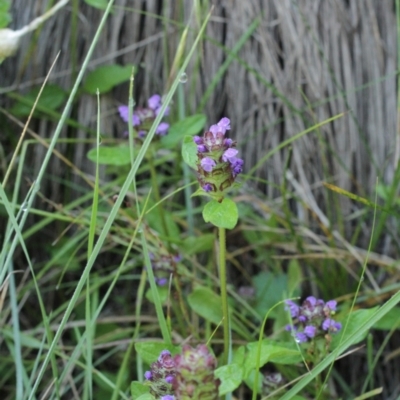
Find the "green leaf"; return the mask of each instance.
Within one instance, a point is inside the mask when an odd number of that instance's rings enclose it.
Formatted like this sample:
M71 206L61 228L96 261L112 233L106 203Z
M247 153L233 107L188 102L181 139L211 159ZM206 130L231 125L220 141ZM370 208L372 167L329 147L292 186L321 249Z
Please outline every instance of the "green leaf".
M169 129L168 135L163 136L161 140L161 144L166 148L173 148L177 146L186 134L192 136L200 132L203 128L206 122L206 116L203 114L195 114L177 122L171 125Z
M395 327L399 328L400 326L400 307L395 307L382 317L373 327L375 329L386 330L390 330Z
M138 400L152 400L156 399L149 393L147 393L140 396L141 397L135 398L133 396L133 399Z
M99 164L112 165L118 166L127 165L131 163L130 154L130 150L128 146L121 147L120 146L116 147L99 147ZM97 152L96 148L92 148L87 154L87 156L91 161L96 162L97 158Z
M54 84L50 84L45 86L37 104L38 108L48 109L53 111L60 107L66 101L67 94L62 88ZM20 117L27 116L30 114L32 107L39 93L40 89L38 87L33 89L29 92L18 102L11 108L11 113L15 115Z
M221 302L221 298L210 289L206 287L199 286L194 289L192 293L188 297L188 302L190 307L199 315L209 321L215 324L219 324L223 318L222 311Z
M100 9L105 10L108 4L108 0L84 0L87 4L93 7Z
M183 140L182 151L182 156L184 161L192 168L197 170L197 159L198 161L197 152L197 146L194 142L192 137L190 136L185 136Z
M284 274L275 274L268 272L261 272L252 278L254 289L255 287L256 297L254 308L263 318L269 309L282 300L283 293L288 292L288 277ZM274 319L279 312L279 309L273 309L269 317Z
M332 335L331 350L335 349L336 347L340 345L341 341L345 340L356 333L360 333L360 326L370 319L379 307L373 307L375 308L358 310L350 314L350 318L347 324L347 317L341 320L342 325L342 329L337 333ZM364 334L358 336L356 341L351 344L359 343L361 341L368 335L368 329L362 333ZM333 317L335 320L337 318Z
M157 360L160 354L164 350L169 350L172 354L176 354L180 352L180 347L158 342L139 342L135 344L135 350L141 357L145 363L149 364L149 365Z
M238 211L236 203L228 198L224 198L221 203L215 200L213 200L207 203L203 210L203 217L206 222L210 222L214 225L221 228L232 229L235 227L238 221Z
M245 374L247 377L251 370L255 369L257 366L257 361L259 357L258 367L264 366L268 362L273 362L279 364L287 364L285 365L295 364L301 361L301 355L294 343L278 343L265 338L261 343L260 354L258 354L258 350L259 342L252 342L247 344L248 353L246 354L245 363Z
M149 386L146 385L140 382L134 381L131 383L130 389L131 387L131 394L133 399L137 399L138 398L142 395L149 394L149 390L150 390Z
M96 94L98 88L100 93L105 93L109 91L119 84L120 84L129 80L132 73L133 65L119 66L121 65L105 65L107 66L102 66L89 73L84 84L84 90L91 94Z
M214 373L216 377L220 379L221 382L219 388L219 395L222 396L235 390L241 383L243 379L244 375L244 369L242 365L236 364L231 364L229 365L223 366L217 369Z
M11 21L11 16L9 12L8 12L10 8L11 2L8 0L0 0L0 29L5 28L8 26Z
M168 298L169 290L167 286L158 286L157 289L161 303L164 304L165 304ZM150 287L146 292L145 297L152 303L154 303L153 293Z
M204 235L194 237L194 236L187 237L182 244L183 249L185 254L191 255L206 251L211 250L215 239L215 234L202 234Z

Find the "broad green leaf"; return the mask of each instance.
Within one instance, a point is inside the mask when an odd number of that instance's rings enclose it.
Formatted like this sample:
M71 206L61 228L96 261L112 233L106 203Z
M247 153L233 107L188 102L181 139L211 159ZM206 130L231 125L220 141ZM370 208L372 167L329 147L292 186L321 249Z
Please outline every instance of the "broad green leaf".
M249 372L257 367L257 360L259 359L258 367L261 367L268 362L273 362L279 364L294 364L300 362L302 358L297 348L291 343L278 343L265 338L261 343L260 354L258 352L259 342L252 342L247 344L248 353L246 354L245 363L245 371L247 376Z
M120 146L116 147L99 147L99 162L100 164L120 166L130 164L131 160L130 155L130 150L128 146ZM87 156L91 161L96 162L97 158L97 150L94 148L87 153Z
M246 349L245 346L239 346L238 348L233 351L232 364L236 364L243 365L245 360L245 353Z
M371 318L371 317L376 311L379 307L375 307L370 309L362 309L351 313L348 325L345 318L341 320L342 325L342 329L338 333L330 335L332 336L331 350L335 349L339 345L342 340L345 340L357 332L360 332L360 326L364 323ZM352 343L353 344L358 343L364 339L367 335L369 331L366 331L356 339L358 340Z
M67 94L62 88L58 86L53 84L49 84L44 87L37 104L38 108L48 109L53 111L60 107L66 101ZM27 116L30 114L32 107L39 93L40 89L39 87L33 89L29 92L19 101L11 108L11 113L15 115L20 117Z
M186 136L192 136L199 133L203 128L206 122L206 116L203 114L195 114L177 122L171 125L169 129L168 135L163 136L161 140L163 147L168 148L172 148L178 145L182 139Z
M196 164L198 159L197 154L197 146L194 142L192 137L190 136L185 136L183 140L182 151L182 156L184 161L192 168L197 170L197 164Z
M207 203L203 210L203 217L206 222L210 222L214 225L221 228L232 229L236 226L238 219L238 210L235 202L227 198L225 198L220 202L213 200Z
M119 66L121 65L105 65L107 66L102 66L89 73L84 84L84 90L91 94L96 94L97 88L101 94L103 94L109 91L119 84L120 84L129 80L132 73L133 65Z
M223 366L217 369L214 373L216 377L220 379L219 394L221 396L231 392L237 388L241 383L244 377L244 369L242 365L236 364L231 364L229 365Z
M375 329L386 330L390 330L395 327L398 329L400 326L400 307L396 307L391 310L378 321L373 327Z
M206 287L199 286L194 289L192 293L189 294L188 299L189 306L199 315L209 321L215 324L219 324L223 319L222 313L221 298L210 289Z
M131 393L132 399L136 399L143 395L148 394L149 394L149 386L142 383L141 382L133 381L131 384L130 389L131 387Z
M169 241L173 242L179 238L180 234L180 230L178 226L174 220L174 214L169 212L164 208L163 213L164 222L161 218L160 211L159 207L165 207L164 203L159 205L159 206L153 209L153 210L146 214L146 220L149 226L161 234L168 238ZM165 221L167 232L165 232L164 221ZM149 207L150 208L152 204L150 202Z
M254 308L259 314L263 318L268 311L268 310L284 298L281 298L285 292L288 293L288 280L286 274L275 274L268 272L261 272L252 278L253 283L256 293L256 298ZM275 318L279 311L277 308L270 313L270 318Z
M298 260L293 259L289 262L287 278L287 292L290 298L291 297L298 296L300 293L299 287L303 280L302 271L299 264Z
M185 254L191 255L211 250L215 239L215 234L203 234L200 236L195 236L187 237L182 244L182 248L185 250Z
M175 346L162 343L158 342L139 342L135 344L135 349L141 357L145 363L149 364L149 365L157 360L163 350L169 350L172 354L176 354L180 352L180 347Z
M157 288L160 300L162 304L166 303L166 302L168 298L169 291L168 286L158 286ZM145 297L152 303L154 303L153 294L153 293L150 287L146 292Z

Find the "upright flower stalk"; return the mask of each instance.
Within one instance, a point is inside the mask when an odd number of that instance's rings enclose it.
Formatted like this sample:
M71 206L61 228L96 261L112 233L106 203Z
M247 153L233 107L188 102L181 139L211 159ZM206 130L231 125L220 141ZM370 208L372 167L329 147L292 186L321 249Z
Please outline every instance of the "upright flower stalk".
M238 152L235 141L226 137L226 132L231 129L229 118L224 117L216 124L212 125L202 136L194 136L193 141L195 145L195 164L190 166L197 168L197 177L201 188L195 193L211 197L212 201L207 204L203 211L203 216L206 222L210 222L219 228L219 270L222 306L224 334L224 350L223 363L227 364L230 347L230 331L226 273L226 228L232 229L236 225L238 218L237 206L233 201L225 197L227 192L234 184L237 177L242 171L244 161L238 157Z

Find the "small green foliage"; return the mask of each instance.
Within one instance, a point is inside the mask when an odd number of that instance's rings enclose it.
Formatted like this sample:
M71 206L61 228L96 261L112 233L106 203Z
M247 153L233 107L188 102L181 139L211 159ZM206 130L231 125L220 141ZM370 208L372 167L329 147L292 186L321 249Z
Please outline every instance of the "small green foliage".
M0 0L0 29L7 27L11 21L11 16L9 12L8 13L11 4L10 0Z
M206 251L211 250L216 237L211 233L209 234L205 233L200 236L195 236L197 237L191 236L186 238L181 245L186 254L191 255L202 252Z
M162 137L161 142L162 146L169 149L176 147L181 141L185 136L192 136L199 133L204 127L206 122L206 116L203 114L196 114L185 118L185 119L178 121L170 126L168 134Z
M176 346L170 345L160 342L139 342L135 344L135 348L136 352L140 355L143 361L149 365L156 360L157 360L160 354L164 350L169 350L173 354L177 354L180 350L180 348Z
M235 227L238 221L238 211L236 203L228 198L224 198L221 202L214 200L211 201L206 204L203 211L203 217L206 222L210 222L214 225L221 228L232 229Z
M130 389L131 387L131 395L133 399L137 399L141 396L147 394L151 395L150 394L149 390L150 390L149 386L137 381L132 381L131 384Z
M58 109L62 105L64 104L67 98L67 92L57 85L53 84L49 84L44 87L37 104L35 112L35 115L38 115L37 111L41 111L41 116L44 117L47 110L53 111ZM23 97L19 97L18 100L11 109L11 113L19 117L25 117L30 115L33 106L40 92L40 87L35 87L25 95Z
M222 396L228 393L230 393L234 390L239 387L242 382L244 378L244 369L242 365L236 364L231 364L229 365L223 366L219 368L215 371L215 376L220 379L221 382L219 388L219 395Z
M193 142L193 138L190 136L185 136L183 140L182 151L182 155L183 159L191 168L196 169L197 169L197 145Z
M98 89L101 95L108 92L116 86L120 84L129 80L131 76L132 72L133 65L119 66L121 65L105 65L107 66L102 66L89 73L84 84L84 90L91 94L96 94Z

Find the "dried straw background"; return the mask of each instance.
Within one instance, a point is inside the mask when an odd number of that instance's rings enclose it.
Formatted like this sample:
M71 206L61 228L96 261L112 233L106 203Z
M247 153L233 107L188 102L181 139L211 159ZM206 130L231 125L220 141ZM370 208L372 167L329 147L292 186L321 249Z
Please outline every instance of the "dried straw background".
M399 155L396 133L396 28L393 0L268 0L260 1L222 0L217 3L206 35L231 50L256 17L261 17L260 25L239 52L239 57L247 63L252 72L236 60L231 64L203 109L211 124L222 116L230 116L233 128L232 133L241 144L247 170L266 153L284 140L321 121L342 112L346 115L295 142L290 170L311 203L324 203L326 190L312 187L323 179L324 162L334 183L345 189L363 193L373 190L377 176L390 182ZM117 9L110 18L95 52L91 67L112 63L141 65L135 87L137 103L143 103L150 94L163 91L168 78L164 55L167 47L170 65L182 31L174 23L164 23L151 14L161 15L172 20L188 19L193 1L116 0ZM22 93L42 81L57 53L62 51L51 80L68 90L72 84L71 60L74 56L80 65L100 20L101 12L81 2L79 6L79 20L77 34L71 32L72 5L68 5L43 25L34 48L30 47L33 40L32 35L24 39L18 55L5 61L1 67L0 85ZM186 85L188 112L196 111L201 96L227 57L227 52L209 40L199 51L200 74L192 70L198 66L195 59L187 72L189 80ZM118 137L123 129L116 112L117 105L127 101L126 85L102 97L102 128L112 136ZM49 0L13 0L13 28L21 27L45 11ZM281 182L287 153L286 149L276 154L258 170L258 176L276 183ZM95 127L96 98L84 95L79 98L74 116L83 126ZM92 166L86 160L87 146L75 146L69 157L75 165L90 173ZM43 137L49 137L54 130L54 122L37 121L31 126ZM33 177L42 160L44 149L38 145L32 155ZM64 137L87 138L85 131L64 130ZM53 181L48 191L50 198L60 193L57 182ZM50 171L64 171L62 163L55 158ZM71 54L71 40L75 37L77 54ZM268 185L264 189L272 196L274 186ZM199 22L191 21L195 32ZM259 81L254 72L260 75L266 84ZM10 104L3 96L2 105ZM342 200L345 207L350 205Z
M269 151L282 142L314 124L342 112L345 116L294 143L290 170L293 175L291 182L301 188L304 198L313 209L325 212L329 205L327 190L317 185L324 179L323 166L327 166L332 182L345 189L362 194L373 192L377 175L386 182L391 182L400 152L396 128L396 78L397 60L396 24L393 0L219 0L216 4L212 19L207 29L207 36L231 49L256 18L261 16L260 25L239 52L239 57L253 69L252 73L238 60L232 62L203 109L210 124L227 115L232 121L232 134L240 143L248 170ZM173 20L188 20L193 2L188 0L116 0L117 8L109 20L95 51L91 68L101 65L134 63L141 66L136 82L135 98L142 105L150 94L164 91L169 69L163 54L168 50L170 65L182 31L171 23L164 23L150 14L160 15ZM4 61L0 68L0 89L3 93L10 89L24 94L33 86L41 83L57 53L62 50L50 80L68 90L73 82L72 60L75 56L79 66L87 51L101 17L101 12L80 2L77 36L71 32L72 5L68 5L44 24L35 41L33 34L24 39L17 55ZM199 51L187 72L189 80L185 85L188 113L196 110L202 95L227 57L227 53L213 42L207 41ZM117 105L127 102L128 90L125 85L102 97L102 131L119 138L124 128L117 115ZM20 28L45 11L50 2L46 0L14 0L12 4L13 28ZM259 176L273 183L281 184L288 151L277 153L257 171ZM79 98L72 115L81 125L95 128L96 98L84 95ZM377 379L387 390L386 400L398 392L399 365L394 361L377 370ZM79 168L88 173L93 173L93 165L86 160L87 145L59 145L59 149ZM60 181L51 178L40 188L53 201L63 201ZM31 178L35 177L46 149L38 145L30 156L31 167L27 172ZM54 133L55 123L37 119L30 127L46 139ZM355 358L349 373L351 382L360 382L359 371L365 371L365 358ZM55 156L49 169L53 175L65 176L67 167ZM83 130L65 129L61 137L84 139L89 135ZM0 100L1 106L11 105L11 101L3 94ZM269 195L275 195L273 185L266 185L263 189ZM71 39L75 36L77 53L71 54ZM199 22L193 21L194 32L188 37L192 40ZM341 198L343 207L350 211L350 204ZM259 74L268 85L261 82L254 73ZM297 204L299 216L302 216L301 204ZM21 129L14 124L16 136ZM1 142L6 139L0 129ZM139 14L140 9L149 14ZM313 105L311 112L308 102Z

